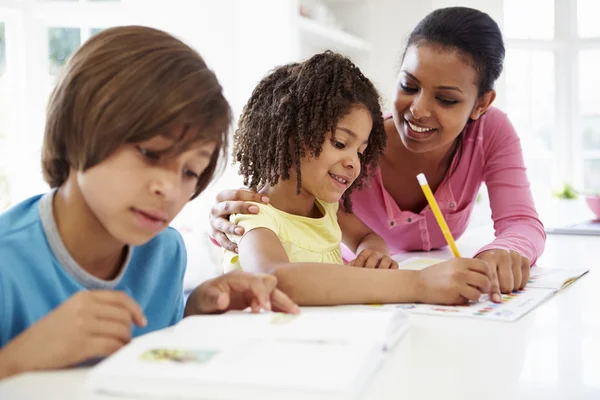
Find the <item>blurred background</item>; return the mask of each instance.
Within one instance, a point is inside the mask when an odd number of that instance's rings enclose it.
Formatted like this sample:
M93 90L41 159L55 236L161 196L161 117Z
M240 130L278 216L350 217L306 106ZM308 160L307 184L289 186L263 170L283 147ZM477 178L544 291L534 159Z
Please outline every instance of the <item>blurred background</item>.
M396 73L408 34L419 21L433 9L449 6L469 6L489 13L499 24L505 36L507 54L504 72L497 84L498 97L495 105L506 112L520 135L537 204L543 204L567 183L580 191L600 192L600 25L596 20L600 13L600 0L590 0L277 0L0 0L0 211L28 197L48 190L41 177L40 152L47 100L61 67L72 53L92 35L108 27L126 24L143 24L167 30L197 49L216 73L237 117L254 86L266 72L277 65L304 58L324 49L336 50L350 57L376 85L384 97L386 109L395 87ZM191 284L218 270L220 252L206 242L207 215L216 193L224 188L235 188L242 185L234 167L230 166L222 177L194 202L190 203L174 223L183 233L189 248L190 264L187 281ZM486 200L481 205L482 220L490 221ZM484 187L480 196L485 200L486 192Z

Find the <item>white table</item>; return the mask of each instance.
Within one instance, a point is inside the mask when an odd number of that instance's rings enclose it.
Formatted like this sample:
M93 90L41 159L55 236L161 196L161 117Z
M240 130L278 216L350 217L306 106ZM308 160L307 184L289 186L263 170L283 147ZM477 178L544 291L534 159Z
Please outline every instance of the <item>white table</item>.
M511 323L413 315L411 329L396 348L364 392L363 398L368 400L403 399L564 399L600 399L600 277L598 263L600 259L600 237L553 236L549 234L545 252L538 264L547 267L573 268L582 266L590 269L590 273L553 297L517 322ZM87 400L116 400L112 397L86 395L82 389L87 370L76 370L25 374L0 383L0 400L38 399ZM493 236L484 228L471 231L457 242L464 256L470 256ZM449 251L426 253L427 256L450 257Z

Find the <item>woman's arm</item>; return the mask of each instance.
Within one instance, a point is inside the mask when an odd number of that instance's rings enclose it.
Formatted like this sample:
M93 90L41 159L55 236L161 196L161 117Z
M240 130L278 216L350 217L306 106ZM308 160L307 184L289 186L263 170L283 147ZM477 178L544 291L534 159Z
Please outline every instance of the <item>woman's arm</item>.
M490 131L483 142L485 161L483 178L488 190L496 238L492 243L480 249L479 253L495 249L513 250L528 258L532 266L544 250L546 236L542 223L539 219L535 208L525 167L519 138L514 128L504 113L498 111L490 115L493 119L485 122Z

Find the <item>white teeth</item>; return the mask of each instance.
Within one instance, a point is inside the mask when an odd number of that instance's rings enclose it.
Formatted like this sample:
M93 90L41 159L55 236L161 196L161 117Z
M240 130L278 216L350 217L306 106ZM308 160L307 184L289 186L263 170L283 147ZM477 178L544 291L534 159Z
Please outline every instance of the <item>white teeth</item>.
M330 176L339 182L345 185L346 183L347 185L347 181L335 175L331 174L330 175Z
M420 133L429 132L434 130L434 128L422 128L417 126L413 124L409 121L407 121L407 122L412 130L413 130Z

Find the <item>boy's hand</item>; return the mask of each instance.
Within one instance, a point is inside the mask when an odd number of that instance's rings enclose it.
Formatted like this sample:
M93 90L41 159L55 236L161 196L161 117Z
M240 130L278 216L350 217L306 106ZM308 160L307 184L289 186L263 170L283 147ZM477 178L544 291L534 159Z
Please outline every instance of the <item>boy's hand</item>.
M80 291L7 344L0 353L1 363L11 367L0 370L0 378L22 372L69 367L92 358L109 356L130 341L132 336L132 324L142 327L146 326L147 322L142 310L129 296L119 291L101 291Z
M247 189L240 189L236 190L226 190L219 193L216 198L216 202L212 207L210 214L209 231L210 237L223 248L236 253L238 252L237 245L229 240L226 235L228 233L240 236L244 234L244 227L232 224L229 220L229 215L238 213L241 214L256 214L260 211L257 206L248 202L264 203L268 204L270 198Z
M356 267L365 268L390 269L398 269L398 263L392 259L389 255L371 250L365 249L359 253L356 259L345 265Z
M242 310L250 307L253 313L259 312L261 308L268 311L272 310L290 313L299 313L299 308L288 296L276 288L277 280L275 276L268 274L249 273L241 271L234 271L206 281L196 288L188 300L186 308L186 315L225 312L231 310ZM190 300L192 301L193 309L190 309Z
M477 301L483 293L497 293L498 289L493 287L491 266L482 260L463 258L455 258L418 271L419 293L419 302L431 304L446 304L450 305L465 304L470 300ZM491 301L501 302L501 297L497 298L492 297Z

